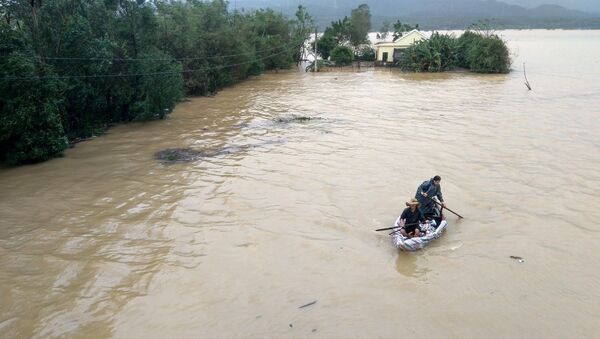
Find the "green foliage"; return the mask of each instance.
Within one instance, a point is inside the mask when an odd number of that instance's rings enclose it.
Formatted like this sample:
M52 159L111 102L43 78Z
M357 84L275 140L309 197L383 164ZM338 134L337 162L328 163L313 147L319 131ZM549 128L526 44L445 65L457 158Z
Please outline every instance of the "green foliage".
M67 145L67 139L78 139L100 133L113 123L165 118L184 94L209 94L265 70L288 68L301 58L300 47L312 31L313 21L303 6L299 7L294 20L290 20L271 10L260 10L244 13L228 13L226 1L160 1L126 0L85 1L77 0L48 0L33 7L26 1L12 0L0 7L1 30L0 45L0 97L9 99L0 101L0 161L12 164L40 161L61 153Z
M349 43L357 49L361 45L369 42L368 35L371 28L371 15L369 7L367 4L360 4L357 8L352 10L351 15L348 32L349 34Z
M141 55L142 60L136 64L135 73L140 74L148 74L139 77L136 98L132 106L132 116L134 120L143 121L157 118L162 119L174 108L176 103L181 99L183 81L181 77L181 68L180 64L170 59L166 53L162 52L154 52Z
M325 34L331 34L334 38L337 44L347 43L350 39L350 29L351 21L346 15L342 20L339 20L332 22L330 27L326 28Z
M401 23L398 19L397 21L393 26L394 30L393 35L393 40L394 42L403 36L404 33L412 30L418 28L418 25L414 26L414 27L408 24L404 23Z
M320 54L323 59L327 59L331 56L331 52L338 44L333 35L329 34L326 31L319 40L318 38L317 45L317 50L318 54Z
M345 16L343 20L339 20L332 22L330 26L326 28L322 36L318 39L317 44L317 53L320 54L323 59L328 59L330 56L332 51L336 46L347 43L349 40L349 34L350 20Z
M308 13L305 7L299 5L297 10L295 14L296 19L293 21L292 32L292 41L305 41L312 32L314 28L314 19ZM304 44L302 49L295 50L294 53L293 58L297 65L299 64L303 56L304 48Z
M357 49L362 45L369 42L368 33L371 27L371 17L369 5L363 4L352 10L350 19L346 16L341 20L333 21L330 26L326 28L323 34L317 43L317 51L325 60L332 56L333 51L336 47L350 45Z
M427 40L420 41L408 48L405 52L405 57L401 64L405 68L417 71L437 72L450 70L456 67L462 67L478 73L509 73L511 62L508 47L502 39L493 33L483 33L467 31L457 39L451 35L435 33Z
M60 98L61 82L57 80L32 80L28 82L6 80L0 82L0 97L4 99L0 100L0 161L9 164L29 163L44 160L62 153L68 145L62 125L60 115L62 104ZM53 75L49 68L38 62L32 52L28 48L26 39L20 32L13 30L3 22L0 26L0 57L0 77L23 76L35 78L39 75Z
M426 40L421 40L414 44L405 51L405 57L402 62L402 66L415 71L440 72L449 70L455 67L457 63L456 46L456 38L452 35L434 32L430 38Z
M324 68L329 66L329 62L326 62L322 60L318 60L317 67L317 72L320 72L325 69ZM315 68L315 61L312 61L305 69L306 72L313 72L315 71L314 66Z
M469 69L468 53L470 48L476 41L480 39L480 35L471 31L466 31L457 39L457 63L459 67L465 68Z
M459 55L459 63L461 67L467 68L474 72L483 73L509 73L511 62L508 48L503 40L498 36L494 34L488 35L484 35L467 31L459 39L458 47Z
M332 50L331 55L331 60L335 62L337 66L343 66L352 63L354 56L354 54L350 48L345 46L337 46Z
M357 55L357 59L361 61L374 61L376 58L375 50L369 46L364 46L358 51Z
M383 21L382 25L378 33L377 34L377 39L382 40L386 40L390 30L391 25L389 21Z

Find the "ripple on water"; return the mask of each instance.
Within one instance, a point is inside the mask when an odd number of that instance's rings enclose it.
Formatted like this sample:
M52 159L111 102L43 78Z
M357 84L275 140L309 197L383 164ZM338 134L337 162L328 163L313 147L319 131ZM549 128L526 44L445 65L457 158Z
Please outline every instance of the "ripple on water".
M430 336L524 336L536 331L535 336L593 336L597 331L599 273L588 268L597 266L600 234L597 187L600 180L600 144L597 83L585 80L587 52L555 70L547 51L557 57L574 47L570 38L583 39L578 32L552 31L541 47L531 42L539 31L507 32L521 38L515 66L527 59L534 91L525 90L520 73L488 76L469 74L409 74L377 69L362 72L288 73L265 75L223 91L213 98L194 98L179 105L169 120L151 123L117 126L107 135L79 144L62 158L38 165L0 171L0 287L2 294L0 337L64 336L172 336L245 337L267 332L267 336L303 336L301 330L317 328L324 337L384 337L396 332L398 307L407 305L427 323ZM390 247L388 236L371 232L392 222L421 181L440 173L447 204L466 217L460 221L449 215L450 226L444 236L420 253L399 253ZM194 161L166 166L153 159L155 153L168 149L191 149L203 155ZM298 313L297 306L318 298L318 306ZM401 329L419 334L422 329L407 322ZM510 254L527 258L522 266L509 259ZM597 43L586 39L582 46L598 49ZM379 316L364 322L365 312ZM335 329L327 320L335 313ZM574 78L548 76L557 72Z

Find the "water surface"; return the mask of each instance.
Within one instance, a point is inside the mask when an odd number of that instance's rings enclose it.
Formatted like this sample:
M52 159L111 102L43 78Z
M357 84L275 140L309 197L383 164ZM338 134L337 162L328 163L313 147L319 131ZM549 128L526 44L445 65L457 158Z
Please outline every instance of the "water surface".
M446 74L406 74L382 69L311 74L293 72L263 75L208 98L193 98L179 105L166 121L117 126L101 137L78 144L63 157L36 165L0 170L0 336L5 337L272 337L368 338L417 337L592 337L600 334L597 316L600 312L600 238L598 189L600 182L600 31L503 31L513 51L515 71L508 75ZM448 206L467 217L459 221L450 214L448 232L424 251L410 254L395 251L386 235L372 231L391 224L422 181L439 173ZM190 163L166 165L153 159L154 152L179 146L215 154ZM523 61L534 90L530 91L523 85ZM523 264L508 257L512 255L524 257ZM293 117L311 117L309 121L295 121ZM316 304L298 309L313 300Z

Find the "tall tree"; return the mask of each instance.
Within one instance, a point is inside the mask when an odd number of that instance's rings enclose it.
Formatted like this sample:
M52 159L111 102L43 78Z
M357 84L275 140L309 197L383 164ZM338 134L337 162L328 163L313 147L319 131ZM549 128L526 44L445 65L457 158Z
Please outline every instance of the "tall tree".
M380 31L381 32L377 33L377 39L382 40L386 40L388 36L390 31L391 23L388 21L384 21L381 26Z
M396 41L403 36L404 33L418 28L418 24L414 27L408 24L403 23L398 20L394 24L393 26L394 30L393 35L393 39L394 43Z
M305 42L313 31L315 27L314 19L312 17L307 11L305 7L301 5L299 5L294 17L296 18L293 22L293 35L292 40L302 46L294 53L294 59L297 65L299 64L305 53Z
M229 13L226 1L116 0L0 0L0 97L0 110L0 161L13 164L40 161L61 153L67 145L67 139L74 140L101 133L112 123L161 118L171 111L184 92L190 94L208 94L267 69L289 68L299 56L300 45L312 31L312 19L303 7L299 9L295 21L271 10Z
M357 50L359 46L369 41L368 34L371 28L371 15L369 7L367 4L360 4L357 8L352 10L351 14L349 30L349 39L352 46Z

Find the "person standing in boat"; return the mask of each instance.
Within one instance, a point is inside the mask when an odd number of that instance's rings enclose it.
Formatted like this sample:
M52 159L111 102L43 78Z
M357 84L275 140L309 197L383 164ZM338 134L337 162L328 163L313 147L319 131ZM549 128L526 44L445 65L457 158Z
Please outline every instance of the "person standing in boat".
M444 202L440 183L442 178L438 175L436 175L429 180L424 181L418 188L415 197L419 201L420 205L419 208L425 217L432 217L435 213L435 202L432 200L435 196L445 208L445 204Z
M399 225L400 229L400 233L405 237L411 238L421 236L421 230L418 224L425 222L426 220L423 214L419 209L419 201L414 198L405 203L408 207L404 209L400 217Z

